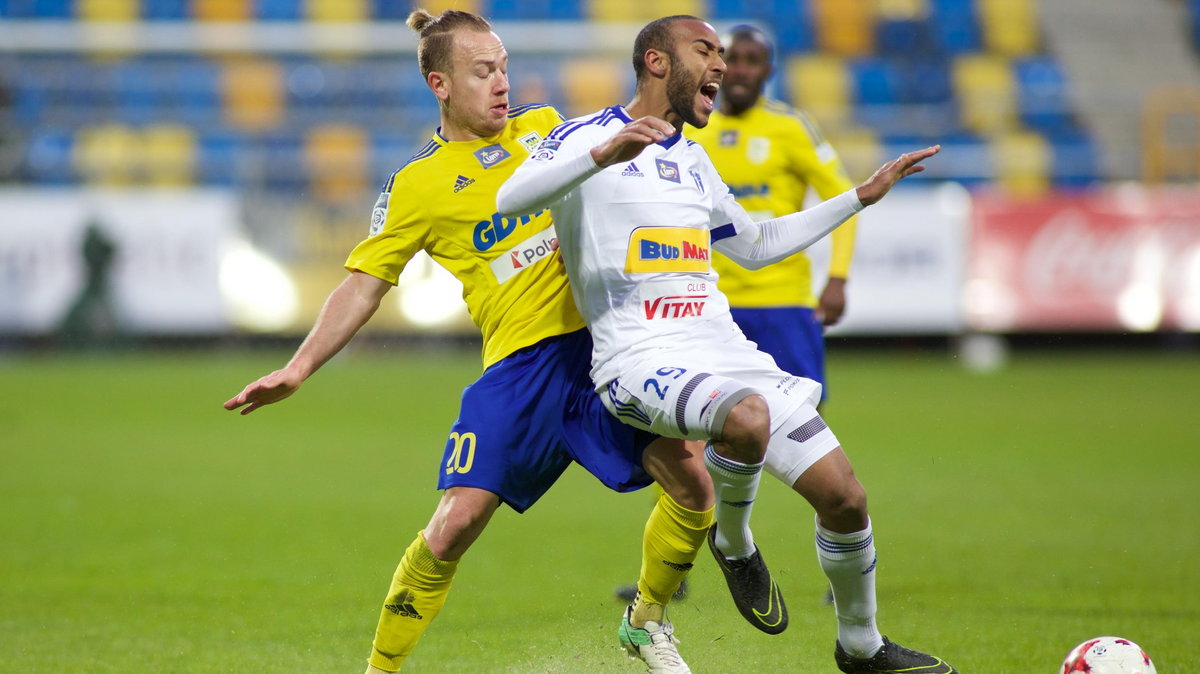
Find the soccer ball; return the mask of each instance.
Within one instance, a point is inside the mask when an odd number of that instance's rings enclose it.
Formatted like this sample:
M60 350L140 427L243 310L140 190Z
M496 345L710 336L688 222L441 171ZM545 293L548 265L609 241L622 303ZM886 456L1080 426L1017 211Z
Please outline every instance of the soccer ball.
M1119 637L1105 636L1087 640L1075 647L1067 656L1063 663L1060 674L1067 674L1078 672L1093 674L1157 674L1149 656L1135 642Z

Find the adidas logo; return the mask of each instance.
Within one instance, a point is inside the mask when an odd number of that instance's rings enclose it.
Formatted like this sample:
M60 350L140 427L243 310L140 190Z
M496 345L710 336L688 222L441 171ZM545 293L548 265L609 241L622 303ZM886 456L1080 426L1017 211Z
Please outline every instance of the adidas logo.
M472 178L468 178L462 175L458 175L455 181L453 190L456 194L476 181Z
M664 564L673 569L680 572L686 572L690 570L694 565L690 563L684 564L680 564L672 562L668 560L661 560Z
M423 616L419 614L413 605L412 601L414 594L408 589L403 589L397 596L394 604L385 604L384 608L394 614L402 617L413 618L418 620L422 620ZM468 184L474 181L468 181Z
M640 171L634 162L631 162L621 173L622 176L629 177L644 177L644 173Z

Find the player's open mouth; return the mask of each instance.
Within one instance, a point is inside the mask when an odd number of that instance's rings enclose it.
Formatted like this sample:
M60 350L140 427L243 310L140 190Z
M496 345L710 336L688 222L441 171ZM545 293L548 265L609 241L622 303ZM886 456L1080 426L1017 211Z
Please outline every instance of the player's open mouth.
M503 114L507 114L510 105L506 102L492 106L491 110L498 113Z
M705 108L711 112L714 106L715 98L721 85L717 82L708 82L701 86L700 93L705 102Z

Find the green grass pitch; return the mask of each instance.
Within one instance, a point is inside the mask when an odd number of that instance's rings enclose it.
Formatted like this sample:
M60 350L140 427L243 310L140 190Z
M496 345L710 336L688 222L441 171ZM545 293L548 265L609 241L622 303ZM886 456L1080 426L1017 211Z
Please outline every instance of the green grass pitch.
M478 374L477 354L391 350L352 350L328 365L292 399L241 419L219 405L249 381L283 363L288 353L234 354L198 351L156 355L0 354L0 672L348 672L362 672L383 593L404 548L433 511L441 448L462 388ZM1151 652L1161 673L1192 671L1200 609L1200 354L1175 352L1016 352L1008 368L988 375L969 373L946 353L848 351L831 355L832 397L827 415L869 491L879 553L880 626L898 642L941 654L968 674L1054 672L1068 649L1089 636L1129 636ZM503 509L462 563L447 605L418 646L405 672L641 672L619 651L615 635L621 609L610 590L635 578L648 494L615 495L576 467L524 517ZM671 609L685 659L699 672L833 672L834 621L813 551L811 509L767 477L754 514L755 534L788 599L792 626L777 638L756 632L739 618L705 549L694 572L692 597Z

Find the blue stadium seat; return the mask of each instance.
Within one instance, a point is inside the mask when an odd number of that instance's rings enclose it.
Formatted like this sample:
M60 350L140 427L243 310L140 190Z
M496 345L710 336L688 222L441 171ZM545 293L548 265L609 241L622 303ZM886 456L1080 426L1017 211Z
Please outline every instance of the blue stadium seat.
M1051 137L1070 133L1074 126L1067 94L1067 81L1059 62L1047 57L1033 57L1015 61L1013 65L1014 76L1017 83L1018 109L1022 123Z
M111 75L120 121L131 126L140 126L161 116L161 111L166 109L168 100L165 87L176 84L161 76L161 62L137 59L116 64L112 69Z
M75 178L71 160L73 138L70 133L54 130L42 130L33 135L26 149L25 164L31 178L37 183L54 185L72 183Z
M878 58L867 58L850 62L849 67L855 83L855 101L860 105L893 105L903 102L903 81L901 73L894 62Z
M1192 36L1194 48L1200 51L1200 0L1191 0L1190 5Z
M764 3L769 8L769 13L760 19L768 22L776 41L777 52L782 55L815 50L816 40L813 23L809 10L807 0L770 0ZM777 63L782 63L777 57Z
M255 18L264 20L295 21L302 19L302 3L298 0L258 0L255 4ZM397 5L402 3L393 2L389 4Z
M147 20L185 20L189 18L188 11L188 3L177 0L142 0L142 17Z
M233 186L239 184L238 158L240 142L234 134L223 132L214 132L209 134L201 135L198 144L198 154L196 166L196 181L203 185Z
M407 2L401 2L397 0L373 0L370 14L373 19L380 20L394 20L405 21L412 10L412 5Z
M547 17L552 20L563 20L580 21L586 19L586 15L583 0L550 0Z
M176 109L175 115L184 121L203 128L208 125L215 124L220 118L220 73L218 67L207 59L199 58L188 58L176 64L173 74L174 80L173 102Z
M27 66L14 72L11 79L6 78L11 91L13 112L18 123L33 127L45 122L45 111L49 103L49 94L45 80L35 70Z
M877 54L896 57L911 57L930 50L930 39L928 35L929 28L925 22L914 20L902 19L900 20L883 20L878 22L876 26L876 32Z
M919 104L947 104L953 101L953 86L950 67L946 60L937 58L916 59L905 62L902 68L906 101Z
M33 16L46 19L63 19L74 18L74 0L33 0Z
M929 25L933 28L933 43L942 51L948 54L980 51L982 45L978 17L974 0L930 0L931 12L931 20Z
M399 168L423 145L426 140L425 136L406 135L392 132L373 134L371 140L371 178L381 184L393 172Z
M1051 140L1052 155L1051 179L1055 187L1067 189L1077 189L1095 186L1102 180L1104 173L1098 148L1093 140L1083 133L1077 132L1073 135L1061 135Z

